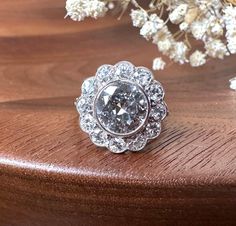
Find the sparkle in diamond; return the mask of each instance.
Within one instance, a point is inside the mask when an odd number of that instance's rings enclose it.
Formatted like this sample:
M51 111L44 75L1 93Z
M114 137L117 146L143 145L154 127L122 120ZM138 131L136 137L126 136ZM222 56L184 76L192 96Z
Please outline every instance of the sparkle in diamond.
M126 135L135 132L144 125L145 122L148 115L148 110L149 104L146 96L140 87L137 85L127 81L115 81L104 88L100 93L97 98L95 110L96 110L96 115L99 122L104 129L113 134Z

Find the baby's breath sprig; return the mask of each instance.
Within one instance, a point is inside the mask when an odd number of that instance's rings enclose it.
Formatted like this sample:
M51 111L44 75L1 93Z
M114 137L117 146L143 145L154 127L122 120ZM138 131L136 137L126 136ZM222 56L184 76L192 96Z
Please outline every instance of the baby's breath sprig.
M150 0L148 5L143 6L142 1L132 0L67 0L66 3L67 16L76 21L82 21L87 17L91 17L96 19L104 16L108 10L113 10L117 7L122 8L119 19L127 9L131 8L130 16L134 27L140 28L140 35L157 46L160 53L175 62L182 64L188 63L193 67L198 67L204 65L209 58L217 58L222 59L226 56L236 53L236 0L191 0L187 1L183 0ZM163 70L166 64L160 56L153 60L153 70ZM193 48L191 43L194 39L199 41L203 44L201 50ZM171 31L174 26L179 29L174 32Z

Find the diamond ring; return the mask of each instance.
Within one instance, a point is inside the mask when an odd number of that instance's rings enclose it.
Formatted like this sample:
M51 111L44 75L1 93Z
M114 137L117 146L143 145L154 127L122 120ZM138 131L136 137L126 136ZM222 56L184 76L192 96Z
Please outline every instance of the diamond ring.
M161 121L167 116L167 106L164 101L164 90L161 84L153 78L152 72L148 69L144 67L136 67L128 61L123 61L113 65L103 65L97 69L96 75L85 80L82 85L82 93L80 97L76 99L75 105L80 115L80 126L83 131L89 134L91 141L96 145L102 147L107 147L112 153L122 153L128 150L135 152L142 150L146 145L149 140L156 138L160 135L161 129Z

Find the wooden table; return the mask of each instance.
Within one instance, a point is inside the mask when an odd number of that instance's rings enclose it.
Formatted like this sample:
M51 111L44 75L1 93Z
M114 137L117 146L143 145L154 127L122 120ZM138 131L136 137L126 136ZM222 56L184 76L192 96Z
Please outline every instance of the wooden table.
M113 64L120 60L131 60L134 64L151 67L151 59L158 55L156 48L138 35L138 30L131 27L128 18L119 21L111 17L96 21L88 20L82 24L62 19L65 13L63 0L54 1L44 0L1 1L0 10L0 147L0 226L47 225L204 225L236 225L236 92L229 89L228 79L236 75L236 57L227 58L223 61L209 61L207 65L199 69L171 64L163 71L155 73L155 78L162 82L166 90L166 101L169 107L170 114L164 125L164 130L160 138L150 143L143 152L115 155L103 149L95 147L77 125L77 114L73 105L74 97L79 96L81 83L87 77L94 74L98 66L105 63Z

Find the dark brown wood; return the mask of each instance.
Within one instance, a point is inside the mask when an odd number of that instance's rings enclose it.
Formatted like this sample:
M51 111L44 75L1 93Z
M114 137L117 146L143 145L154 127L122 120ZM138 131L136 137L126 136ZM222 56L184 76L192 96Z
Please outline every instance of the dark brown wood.
M0 10L0 132L0 225L6 226L45 225L196 225L236 225L236 93L229 89L228 80L236 74L236 57L227 58L223 61L211 61L205 66L198 69L170 64L167 70L155 73L155 77L162 82L166 90L166 101L169 107L170 114L164 124L164 130L159 139L151 142L143 152L115 155L103 149L95 147L77 125L77 114L73 105L74 98L80 94L80 87L83 80L94 73L98 66L105 63L115 63L120 60L131 60L134 64L151 67L151 59L158 55L154 46L140 37L137 30L131 27L128 18L118 21L114 18L110 17L96 21L88 20L83 23L77 23L64 19L64 0L55 1L43 0L1 1Z

